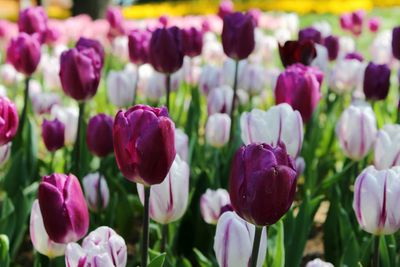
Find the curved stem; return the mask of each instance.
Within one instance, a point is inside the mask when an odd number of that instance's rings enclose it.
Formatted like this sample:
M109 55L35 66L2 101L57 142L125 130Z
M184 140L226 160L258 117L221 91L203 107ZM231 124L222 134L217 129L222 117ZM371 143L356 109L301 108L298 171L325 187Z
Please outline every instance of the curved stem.
M375 267L379 267L379 246L380 236L378 235L377 234L374 238L374 249L373 262L372 266Z
M166 74L166 106L168 110L169 113L170 111L170 97L171 83L170 85L171 78L171 74Z
M144 187L145 200L144 205L143 228L142 236L141 253L141 265L142 267L146 267L147 265L148 252L149 240L149 207L150 189L152 188L145 186L147 187Z
M165 252L167 243L168 241L168 224L163 224L162 227L162 235L161 244L160 248L161 252Z
M251 257L251 264L248 266L252 267L256 267L257 266L257 262L259 251L260 242L262 233L262 227L256 226L254 239L253 244L252 252Z
M237 82L238 76L239 60L236 60L235 65L234 83L233 86L233 95L231 107L230 116L231 120L231 124L229 140L229 145L231 145L231 144L234 139L235 119L234 117L235 115L235 107L237 96Z

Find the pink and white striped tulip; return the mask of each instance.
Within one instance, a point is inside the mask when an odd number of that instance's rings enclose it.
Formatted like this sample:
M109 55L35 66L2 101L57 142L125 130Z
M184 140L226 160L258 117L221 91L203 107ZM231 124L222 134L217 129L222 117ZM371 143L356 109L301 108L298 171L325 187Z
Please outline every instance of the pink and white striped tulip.
M199 87L204 94L208 95L209 92L215 88L216 88L222 84L222 70L218 67L211 65L205 65L202 69L199 79Z
M400 125L396 124L388 124L383 126L383 128L378 131L377 138L375 142L374 149L374 165L378 170L389 168L393 166L397 166L400 165Z
M207 99L208 116L209 115L211 115L215 113L225 113L229 114L231 110L233 95L233 89L226 85L225 85L215 88L209 92Z
M222 113L216 113L209 116L209 117L206 124L206 139L207 143L214 147L219 148L223 146L228 143L230 135L231 119L228 114Z
M98 173L91 173L85 176L82 181L83 186L85 194L86 200L90 209L97 212L99 208L104 209L108 206L110 196L108 187L107 182L104 176L97 172Z
M218 220L221 215L221 209L227 205L230 205L230 200L229 193L224 189L216 189L218 190L207 189L205 193L201 196L200 200L200 204L201 214L205 222L209 224L217 224Z

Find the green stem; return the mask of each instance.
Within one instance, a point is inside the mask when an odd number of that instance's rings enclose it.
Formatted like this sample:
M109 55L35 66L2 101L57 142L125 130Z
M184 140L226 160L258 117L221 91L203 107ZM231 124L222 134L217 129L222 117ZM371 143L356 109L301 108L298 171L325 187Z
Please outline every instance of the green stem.
M372 266L375 267L379 267L379 246L380 236L378 235L377 234L374 238L374 249L373 262Z
M143 227L142 237L141 252L141 266L143 267L147 267L148 252L149 240L149 207L150 191L150 187L145 186L144 189L145 199L144 206Z
M54 159L56 151L55 153L55 151L50 153L52 154L50 155L51 157L49 166L50 172L53 172Z
M20 119L20 124L21 126L19 131L21 135L22 135L27 115L27 113L29 102L29 88L30 76L28 76L27 78L26 76L25 83L24 100L24 104Z
M257 266L257 262L259 251L261 237L263 228L258 226L254 226L256 227L255 234L254 238L252 251L251 258L251 262L250 267L255 267Z
M163 224L162 227L162 237L161 242L160 249L162 253L165 252L167 243L168 241L168 224Z
M79 111L78 124L77 135L75 143L73 152L75 156L74 163L74 174L79 175L80 173L80 158L81 142L82 126L84 114L85 104L85 102L80 102L79 105Z
M171 74L166 74L166 106L169 112L170 112L170 97L171 83L170 85L171 78Z
M235 107L237 96L237 82L238 76L239 60L236 60L235 65L234 83L233 86L233 96L232 101L230 114L231 122L229 145L230 147L234 139L235 120L234 115L235 117Z

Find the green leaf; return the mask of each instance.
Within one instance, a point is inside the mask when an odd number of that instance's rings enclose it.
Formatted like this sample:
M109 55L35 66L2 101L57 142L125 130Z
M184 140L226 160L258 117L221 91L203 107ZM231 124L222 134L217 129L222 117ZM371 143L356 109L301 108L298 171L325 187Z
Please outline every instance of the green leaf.
M193 250L195 254L197 261L200 267L211 267L212 265L211 261L207 260L209 259L203 255L198 249L194 248Z
M9 248L9 240L7 236L3 234L1 234L0 237L0 266L4 267L8 267L10 263Z
M285 257L284 236L284 226L282 220L279 220L274 226L271 230L276 232L274 240L274 249L270 248L269 251L273 252L272 259L272 263L271 267L284 267L285 265ZM269 247L271 243L272 242L269 242Z
M165 259L166 255L166 253L163 253L161 254L152 260L148 266L149 267L162 267L164 264Z

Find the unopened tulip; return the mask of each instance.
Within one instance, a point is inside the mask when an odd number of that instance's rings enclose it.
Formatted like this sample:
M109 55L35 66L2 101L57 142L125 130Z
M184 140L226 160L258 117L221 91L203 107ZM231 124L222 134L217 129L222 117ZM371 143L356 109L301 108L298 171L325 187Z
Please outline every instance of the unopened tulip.
M353 91L358 85L362 83L360 80L363 69L362 63L360 61L353 59L341 59L337 60L329 76L329 88L338 94L340 94Z
M381 23L380 18L378 17L374 17L370 19L369 19L368 23L368 27L370 31L374 33L379 31L379 30Z
M41 212L39 205L39 201L36 199L33 203L31 211L29 233L30 231L30 238L34 248L41 254L45 255L51 259L59 256L64 255L66 244L58 243L55 242L50 239L45 229Z
M210 91L207 98L207 104L208 114L211 115L215 113L224 113L229 114L231 109L233 96L233 90L231 87L227 86L224 85L216 88Z
M388 124L383 126L383 128L379 130L375 143L374 148L374 166L380 170L400 165L400 125L394 124Z
M47 22L48 22L48 18L46 13L43 7L30 7L20 11L18 19L18 27L20 32L24 32L28 34L32 34L36 33L41 35L46 33L48 27Z
M4 166L7 162L9 160L11 152L11 142L5 144L0 146L0 167Z
M240 72L240 74L238 78L238 88L242 89L246 91L251 95L256 95L261 93L266 87L266 72L264 68L261 64L258 64L246 62Z
M317 57L312 61L311 66L318 68L320 70L325 73L328 71L329 64L329 60L328 51L326 47L322 45L318 44L315 44L315 46L317 53Z
M189 192L189 178L190 174L189 167L185 161L181 160L177 155L170 169L163 182L159 184L151 186L149 210L150 210L150 217L155 221L162 224L167 224L175 221L181 218L186 210L188 202ZM137 188L141 203L144 204L144 185L137 183Z
M316 29L313 27L310 27L299 30L298 39L300 42L307 41L307 40L312 41L316 43L321 43L322 41L322 37L321 32Z
M278 78L275 90L275 100L276 104L287 103L292 106L292 108L299 111L304 122L308 122L319 102L321 95L320 89L324 74L317 69L312 67L308 67L301 64L294 64L281 73Z
M107 208L109 201L109 190L106 179L99 173L90 173L84 177L82 181L83 187L88 205L90 209L96 212L100 209L104 209Z
M203 32L200 30L194 27L189 27L191 28L184 28L182 31L182 39L183 51L185 55L191 57L195 57L201 54L203 45Z
M329 60L335 60L338 56L340 47L339 38L335 36L331 35L327 37L326 37L323 42L324 46L327 48L328 52Z
M214 241L214 250L219 266L233 267L235 266L239 267L249 266L255 234L255 227L253 224L249 223L242 219L234 212L229 212L229 211L222 214L218 221ZM261 237L259 250L257 260L257 267L263 266L265 260L267 247L267 233L265 228L263 228Z
M46 231L50 238L52 240L58 243L65 243L74 242L86 235L89 227L89 214L88 209L81 187L77 178L72 174L67 175L54 173L48 176L44 176L39 186L38 198L41 212L43 216L43 220Z
M77 134L78 122L78 112L79 114L78 108L74 107L62 107L58 105L56 105L51 108L51 112L52 116L56 118L62 122L64 124L65 128L65 144L74 144L76 139Z
M86 267L90 266L103 267L125 267L127 262L127 247L123 238L117 234L114 230L106 226L101 226L89 234L83 241L81 246L76 243L69 243L66 248L65 253L65 263L66 267Z
M351 14L347 13L345 13L340 16L340 25L342 29L342 30L346 30L350 31L352 29L353 25Z
M130 32L128 36L129 57L131 61L131 62L137 65L141 65L149 62L149 45L151 36L151 32L150 32L146 30L139 29L135 29Z
M155 30L152 34L149 45L149 59L152 66L159 72L167 74L170 74L175 72L181 68L183 64L183 55L181 30L175 26L170 28L162 28Z
M35 93L31 95L31 100L33 109L37 114L41 114L50 113L53 106L60 104L60 98L58 94L49 92L43 92L41 93Z
M98 68L102 68L104 64L105 56L105 52L103 47L101 43L98 41L94 39L85 38L81 36L75 46L78 50L80 52L84 51L85 50L94 50L92 51L96 53L88 53L93 61L93 64Z
M42 124L42 135L43 141L48 151L53 152L63 147L64 146L65 134L65 127L63 123L57 119L50 121L49 121L45 119L44 120Z
M391 43L392 47L392 51L393 55L396 59L400 60L400 26L393 28L392 35L392 41Z
M215 113L210 115L207 121L205 132L206 130L205 136L207 143L214 147L220 148L224 146L229 140L230 134L231 120L228 114L222 113Z
M229 185L229 190L231 202L234 209L241 218L253 224L262 226L275 224L288 210L291 206L296 192L297 174L293 159L287 154L285 146L281 141L275 148L265 143L253 143L238 149L232 161Z
M392 33L390 30L386 30L380 32L376 35L369 48L369 49L371 56L371 61L375 63L376 64L386 64L390 66L393 65L394 60L392 52L391 44L392 38Z
M179 129L175 129L175 136L174 141L175 139L175 147L177 155L179 155L181 159L187 162L188 162L189 141L188 137L184 131L178 128Z
M36 35L29 35L26 33L19 33L19 35L13 38L10 42L7 51L7 62L11 63L17 71L27 76L31 76L35 71L40 61L41 53L41 47Z
M17 110L15 104L5 97L0 97L0 145L3 145L9 142L13 139L17 132L19 121Z
M234 12L234 5L232 1L230 0L222 0L219 5L218 10L218 15L222 20L226 15L231 14Z
M398 211L398 201L400 194L400 167L396 167L389 169L381 170L377 170L372 166L368 166L357 178L354 185L354 193L353 208L360 226L364 230L369 233L376 235L386 235L396 233L400 228L400 214Z
M109 37L113 38L124 34L125 30L124 29L124 20L121 9L120 9L116 7L109 7L106 12L106 19L109 23L110 27L108 34Z
M355 160L359 160L363 158L367 155L375 140L377 133L377 129L375 115L371 107L365 103L357 103L351 105L342 113L336 127L336 133L339 139L341 147L345 155L351 159Z
M99 157L104 157L113 152L113 139L112 135L113 121L112 117L102 113L91 118L88 123L86 134L86 142L89 150L95 155Z
M206 223L211 224L216 224L222 213L221 211L225 206L230 205L230 201L229 194L225 189L219 189L215 190L207 189L205 193L201 196L200 201L200 208L202 217Z
M339 39L339 53L338 58L344 58L346 54L355 51L355 42L353 38L349 36L340 36Z
M222 69L218 67L211 65L205 65L202 69L202 71L199 78L199 87L204 94L207 95L212 90L222 85Z
M360 61L358 62L363 62L364 60L364 56L360 53L356 51L352 51L354 52L347 53L344 58L345 59L352 59Z
M322 261L322 260L318 258L308 262L305 267L334 267L333 264L332 264L328 262Z
M135 72L131 72L126 70L118 71L111 70L108 75L106 80L107 92L107 96L111 103L118 107L125 107L129 106L133 103L134 97L135 85L137 78Z
M231 14L225 15L223 19L224 23L223 22L222 39L222 43L225 54L229 57L235 60L241 60L247 58L251 54L255 47L255 42L254 31L255 25L253 20L251 16L240 12L236 12Z
M371 100L384 100L388 96L390 85L390 78L391 72L388 66L385 64L379 65L371 62L366 66L364 77L363 88L366 99Z
M270 144L273 146L277 146L279 142L283 142L286 146L288 154L295 158L299 155L302 146L303 136L303 122L299 111L293 110L291 106L285 103L283 103L272 107L267 111L263 111L258 109L254 109L250 112L244 112L241 116L240 121L241 135L243 143L246 145L253 143L265 143Z
M299 41L286 41L282 47L279 43L279 52L282 63L284 67L288 67L290 65L297 63L301 63L305 65L310 65L313 60L317 55L314 42L309 40L301 42Z
M364 20L365 15L365 11L362 10L358 10L352 13L352 26L351 31L353 34L357 36L361 34L362 32Z
M174 160L176 153L174 141L174 124L170 118L166 107L156 108L144 105L137 105L126 111L119 111L114 119L113 132L114 150L118 166L122 173L128 180L146 185L160 184L165 178Z

